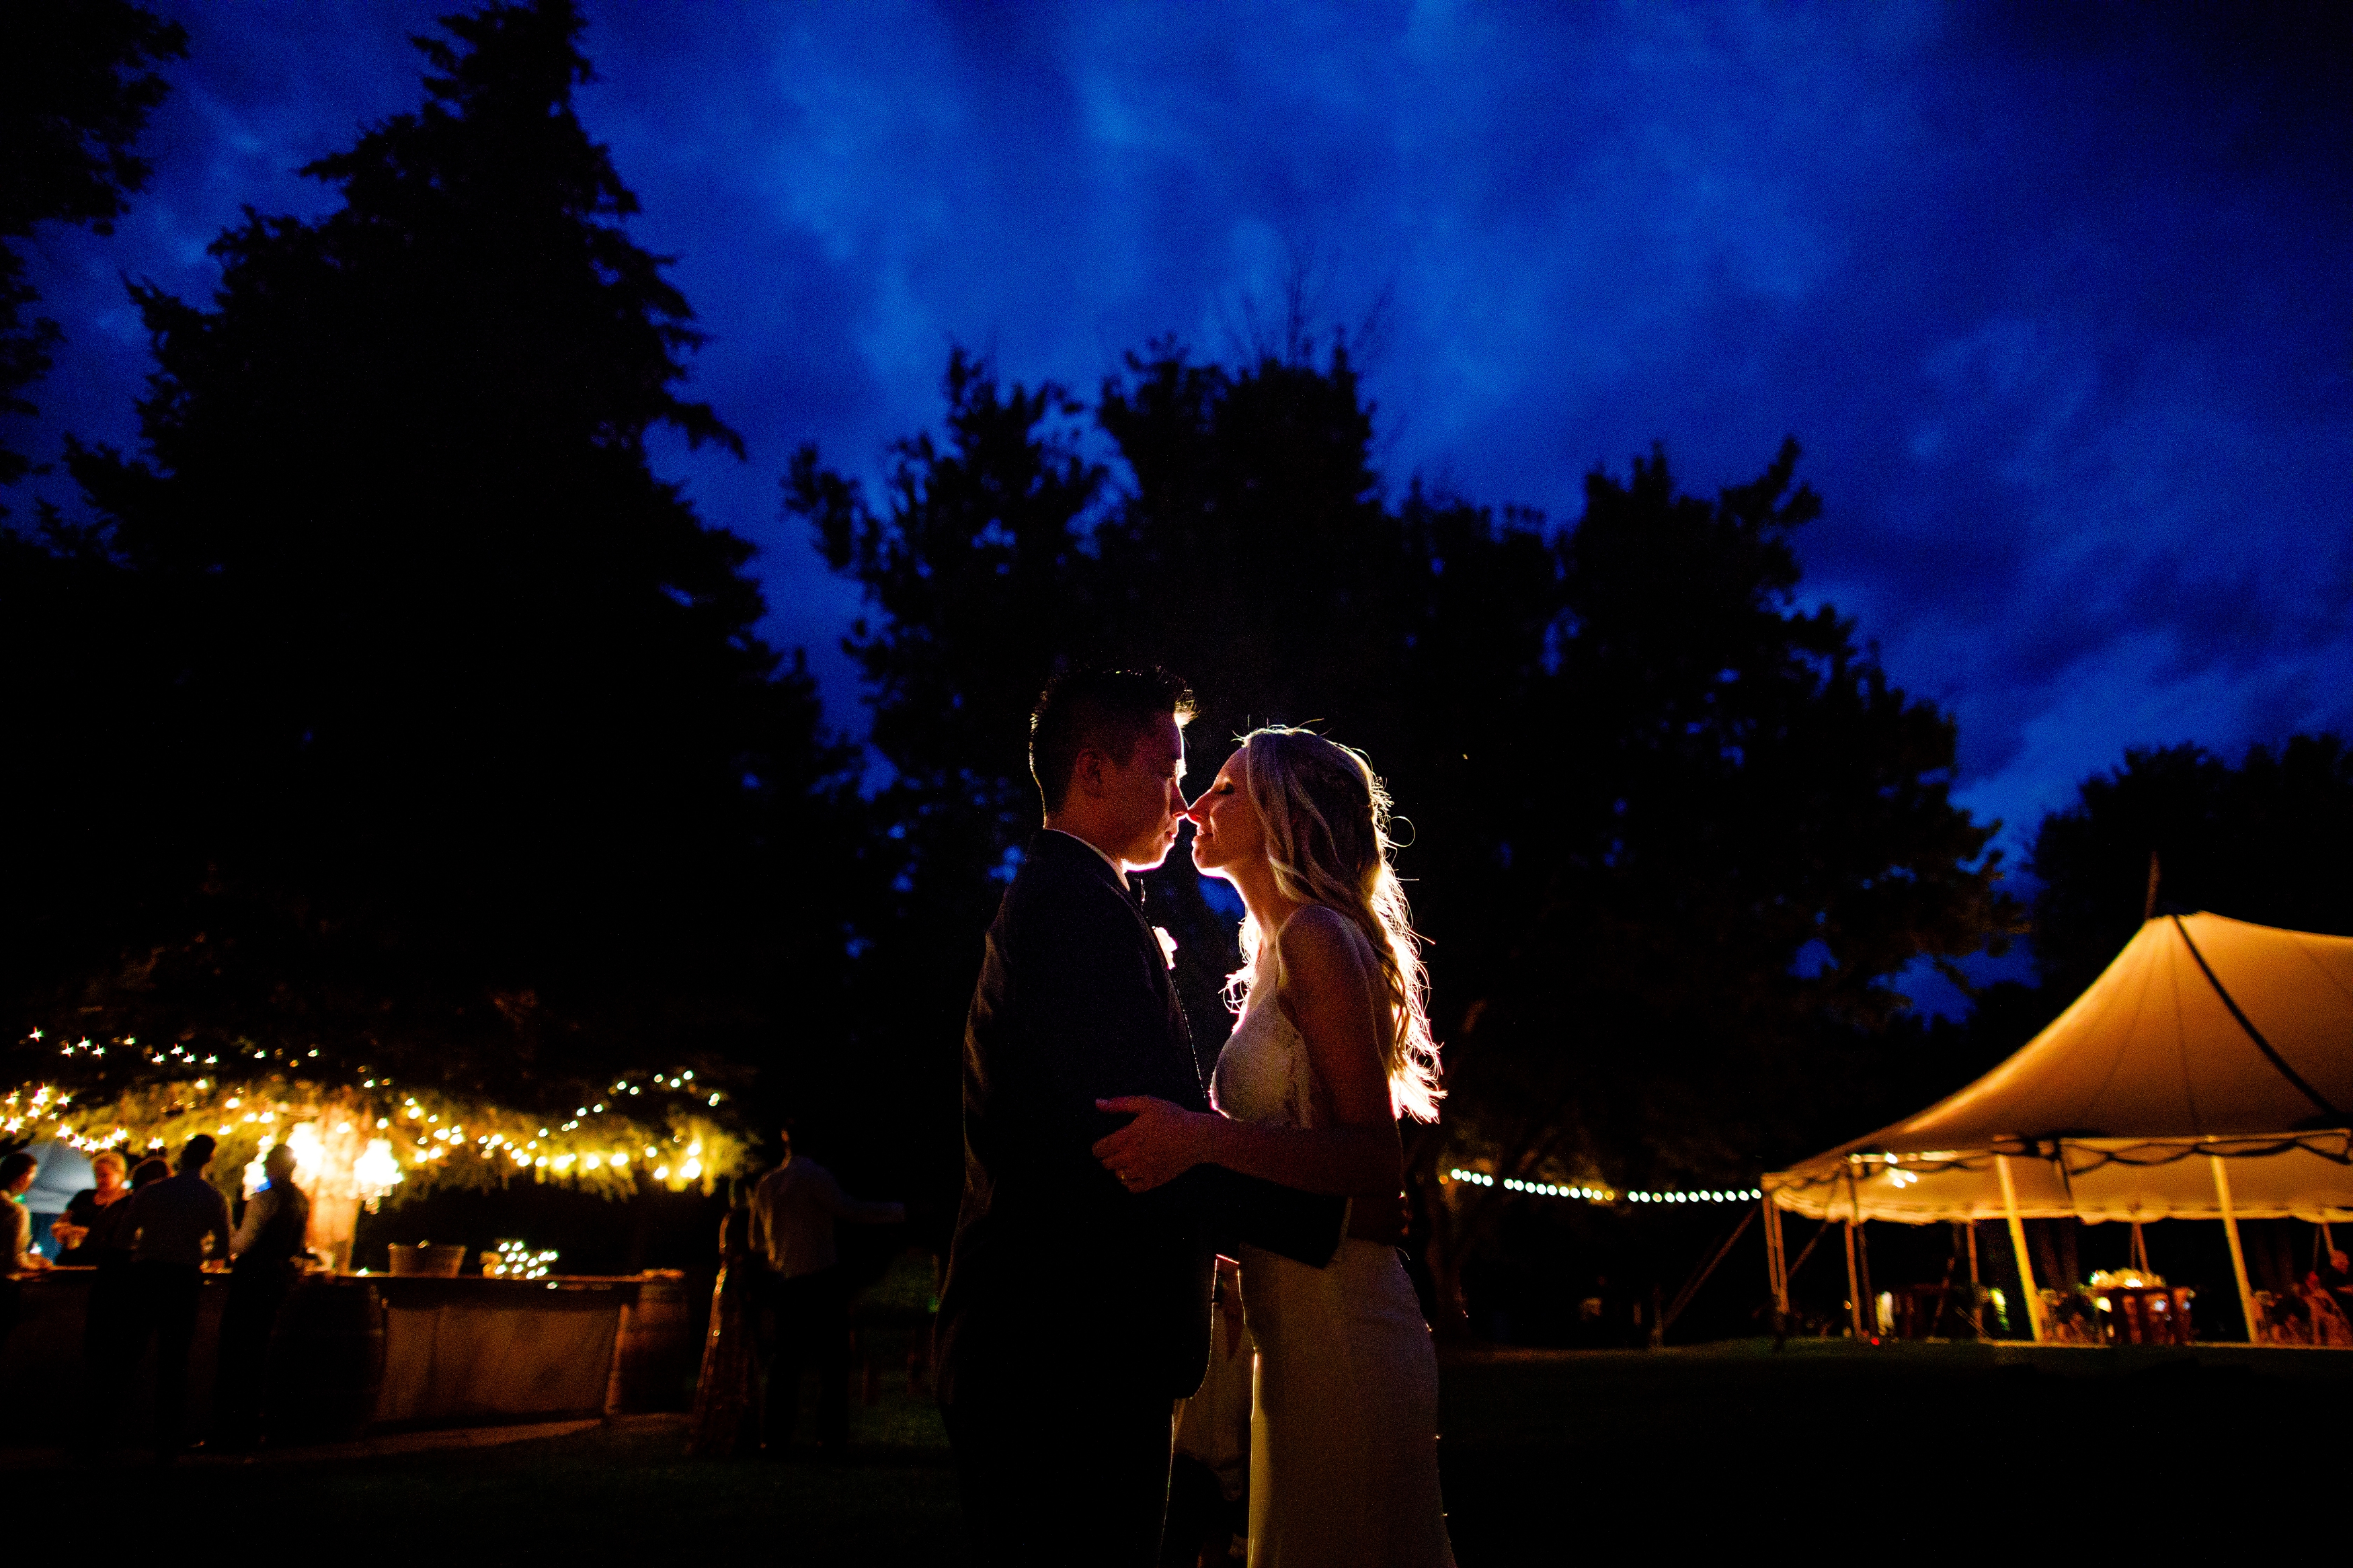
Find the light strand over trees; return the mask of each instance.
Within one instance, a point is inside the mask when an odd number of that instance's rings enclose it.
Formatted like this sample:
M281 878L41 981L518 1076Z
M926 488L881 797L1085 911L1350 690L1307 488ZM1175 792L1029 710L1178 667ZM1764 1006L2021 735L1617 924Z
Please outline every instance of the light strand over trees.
M284 1142L297 1156L295 1181L312 1199L311 1247L347 1261L358 1214L385 1200L444 1188L501 1189L522 1178L620 1199L653 1187L710 1190L749 1166L754 1147L723 1113L728 1095L687 1069L616 1077L606 1095L565 1114L542 1114L487 1098L407 1085L388 1075L343 1080L288 1071L247 1071L213 1055L201 1062L175 1047L142 1052L134 1037L113 1042L113 1059L134 1058L141 1065L128 1084L74 1088L108 1047L83 1039L55 1047L68 1071L57 1080L23 1083L0 1095L0 1134L15 1141L52 1140L86 1152L114 1148L131 1158L172 1154L200 1132L219 1145L207 1175L231 1197L254 1188L263 1153Z

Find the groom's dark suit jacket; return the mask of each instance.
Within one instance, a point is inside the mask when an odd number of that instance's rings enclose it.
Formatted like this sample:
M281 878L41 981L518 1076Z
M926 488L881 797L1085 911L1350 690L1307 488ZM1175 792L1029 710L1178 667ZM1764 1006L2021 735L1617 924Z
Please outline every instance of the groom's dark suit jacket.
M1019 1396L1040 1374L1074 1374L1143 1396L1187 1397L1200 1385L1208 1360L1214 1256L1243 1240L1319 1267L1328 1262L1339 1243L1345 1201L1303 1193L1206 1164L1148 1194L1129 1194L1093 1157L1090 1145L1128 1119L1096 1110L1097 1098L1150 1094L1198 1111L1208 1107L1184 1016L1155 932L1111 866L1082 841L1049 830L1035 837L991 927L966 1025L963 1069L965 1183L937 1324L941 1401Z

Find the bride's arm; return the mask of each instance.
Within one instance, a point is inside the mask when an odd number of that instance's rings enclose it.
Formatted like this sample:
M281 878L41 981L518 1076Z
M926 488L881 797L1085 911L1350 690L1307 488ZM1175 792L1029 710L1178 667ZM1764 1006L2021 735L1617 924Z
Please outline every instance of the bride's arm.
M1142 1097L1101 1101L1103 1110L1135 1112L1135 1121L1093 1145L1097 1157L1134 1192L1155 1187L1198 1163L1209 1163L1306 1192L1340 1195L1395 1193L1401 1175L1401 1142L1392 1110L1376 1007L1379 989L1342 916L1313 907L1291 921L1282 934L1285 988L1281 1001L1305 1041L1315 1077L1330 1094L1333 1126L1307 1130L1238 1121Z

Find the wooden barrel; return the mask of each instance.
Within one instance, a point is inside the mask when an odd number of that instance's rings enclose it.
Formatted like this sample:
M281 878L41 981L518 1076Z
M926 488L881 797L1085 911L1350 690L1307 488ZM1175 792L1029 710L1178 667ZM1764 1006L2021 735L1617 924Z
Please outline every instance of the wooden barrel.
M613 1404L617 1410L635 1412L685 1409L690 1405L701 1350L698 1318L687 1279L654 1277L638 1280L636 1303L624 1313L616 1355Z
M385 1366L385 1317L379 1292L372 1282L344 1277L311 1276L300 1282L287 1299L271 1347L268 1430L272 1442L335 1440L357 1436L373 1417Z
M413 1247L393 1246L388 1249L389 1272L398 1277L418 1276L457 1279L461 1271L468 1249L462 1245L420 1242Z

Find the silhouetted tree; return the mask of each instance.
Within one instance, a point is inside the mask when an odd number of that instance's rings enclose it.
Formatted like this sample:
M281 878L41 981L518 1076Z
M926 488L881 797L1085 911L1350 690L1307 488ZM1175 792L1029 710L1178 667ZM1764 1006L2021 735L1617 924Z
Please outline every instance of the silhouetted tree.
M2158 856L2159 909L2210 911L2258 923L2336 934L2353 934L2353 749L2334 734L2296 735L2278 748L2252 745L2238 767L2197 744L2126 751L2123 765L2083 780L2074 805L2044 816L2034 840L2029 868L2042 882L2034 905L2034 951L2051 1012L2065 1005L2101 972L2138 928L2147 906L2149 856Z
M891 771L869 801L858 845L861 889L849 913L859 953L849 1047L894 1084L887 1122L892 1162L937 1195L952 1194L959 1166L955 1073L948 1070L972 977L966 960L1036 820L1036 794L1028 773L1026 718L1042 671L1069 646L1087 646L1082 539L1105 477L1075 446L1077 406L1059 386L1004 389L986 368L958 350L946 366L944 427L893 443L879 515L857 483L822 467L814 447L798 451L784 481L786 512L810 525L827 563L863 585L868 605L844 645L863 668L872 697L871 742Z
M0 920L0 973L51 973L67 956L56 944L152 857L156 845L135 826L139 753L130 736L153 725L146 646L137 633L147 608L97 536L68 525L51 505L38 502L34 531L12 531L0 505L0 749L13 763L0 773L0 812L12 826L0 839L0 885L11 890ZM23 246L43 224L85 226L105 234L148 177L148 165L132 149L168 86L151 68L185 53L185 30L122 0L61 0L0 10L0 416L37 414L29 391L49 367L59 328L34 312L38 299L26 273ZM0 438L0 488L23 479L31 458Z
M684 1060L776 1063L828 1034L842 954L836 797L845 754L821 736L813 683L755 635L763 606L744 540L706 525L646 458L651 426L740 447L711 409L678 393L696 335L687 302L625 228L638 203L574 113L572 89L590 76L569 0L449 17L445 38L424 39L427 100L303 171L341 191L341 207L314 222L252 215L215 244L223 280L208 308L136 287L159 364L141 409L144 456L80 451L72 466L153 614L164 718L145 733L148 813L169 823L141 912L97 931L112 978L95 983L93 961L48 968L47 1012L98 1008L73 1026L176 1040L240 1037L269 1053L427 1064L456 1090Z
M21 1003L26 979L89 964L108 945L77 946L160 851L141 808L155 758L138 739L156 731L158 689L142 630L154 607L121 570L100 532L70 525L45 500L29 531L0 525L0 748L13 762L0 773L0 812L12 826L0 839L0 930L2 995ZM44 224L83 226L106 234L150 174L132 147L168 86L152 68L185 53L185 30L122 0L61 0L55 5L9 6L0 16L0 414L34 415L30 388L47 371L60 329L32 312L38 299L27 277L22 245ZM0 441L0 487L22 479L31 459Z
M48 370L59 331L55 321L26 314L38 302L18 248L42 223L79 224L105 235L148 178L149 164L132 152L149 115L169 89L152 68L185 53L185 29L124 0L46 0L0 10L0 416L37 413L26 391ZM0 488L14 483L27 471L28 458L0 442Z
M1812 492L1794 484L1794 443L1756 480L1708 502L1676 493L1662 457L1635 463L1630 483L1595 474L1579 523L1558 536L1560 602L1544 672L1489 755L1501 773L1482 815L1501 871L1480 894L1489 921L1451 993L1460 1143L1502 1173L1610 1185L1733 1184L1866 1121L1911 1074L1884 1058L1903 1001L1889 981L1916 959L1949 962L2000 942L2018 923L1981 826L1947 798L1955 734L1949 718L1893 688L1834 610L1799 607L1793 534L1820 510ZM1462 1233L1432 1238L1438 1274L1492 1233L1495 1202L1475 1192L1437 1216Z

